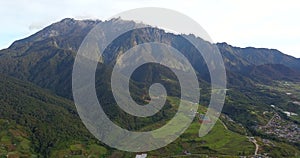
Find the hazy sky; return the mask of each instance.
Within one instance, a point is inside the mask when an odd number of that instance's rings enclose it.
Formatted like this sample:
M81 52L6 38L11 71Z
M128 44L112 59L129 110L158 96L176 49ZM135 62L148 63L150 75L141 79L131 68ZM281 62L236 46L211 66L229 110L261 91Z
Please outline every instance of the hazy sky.
M242 47L252 46L256 47L273 48L278 49L283 52L300 58L300 1L296 0L54 0L50 1L46 0L0 0L0 17L1 21L0 30L0 49L8 47L14 40L20 39L28 36L53 23L67 17L78 19L99 19L104 20L122 11L140 7L160 7L172 9L188 15L199 23L209 34L212 38L214 42L226 42L232 45Z

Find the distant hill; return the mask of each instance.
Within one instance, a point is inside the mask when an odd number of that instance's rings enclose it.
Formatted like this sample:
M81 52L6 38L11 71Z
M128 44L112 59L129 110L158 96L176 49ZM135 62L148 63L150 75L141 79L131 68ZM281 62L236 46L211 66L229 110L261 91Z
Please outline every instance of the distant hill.
M296 70L300 71L300 60L294 57L284 54L281 52L275 49L256 48L252 47L242 48L232 46L226 43L219 43L217 44L220 50L224 55L224 57L230 60L236 59L235 60L239 59L244 65L249 65L251 64L256 66L268 64L280 64L290 68Z

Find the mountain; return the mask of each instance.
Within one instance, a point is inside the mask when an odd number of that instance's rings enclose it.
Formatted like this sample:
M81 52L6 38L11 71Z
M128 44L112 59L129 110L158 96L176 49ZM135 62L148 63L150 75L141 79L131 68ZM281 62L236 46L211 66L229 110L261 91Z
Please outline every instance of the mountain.
M0 51L0 65L2 68L0 72L24 80L32 82L44 88L50 89L59 95L71 98L71 75L74 58L79 47L84 38L91 29L97 24L102 23L104 27L103 30L112 30L122 27L127 28L132 28L138 24L131 21L124 21L116 19L108 21L96 21L86 20L80 21L72 19L65 19L57 23L51 25L29 37L15 42L7 49ZM248 48L240 48L231 46L225 43L217 44L224 59L227 70L229 71L228 76L229 80L235 80L234 76L241 75L240 78L251 77L257 80L269 81L273 79L283 79L279 76L284 76L288 80L299 81L297 74L290 73L288 75L283 71L299 71L300 60L284 54L276 50ZM135 44L154 41L168 44L185 54L199 73L201 79L209 82L208 71L205 62L199 55L195 55L197 52L185 39L180 36L165 32L156 28L150 27L129 32L119 38L120 40L116 40L114 45L111 45L104 53L104 63L112 65L119 53L127 50ZM253 70L256 66L275 64L279 64L286 67L285 69L273 69L273 76L258 76L259 72ZM240 80L244 84L249 84L248 80ZM105 31L102 38L105 39ZM198 42L204 42L198 38ZM253 76L248 76L250 72ZM155 34L154 38L151 34Z
M252 78L257 78L262 77L267 79L268 78L271 80L278 80L295 81L299 81L300 79L300 72L280 64L262 64L264 65L259 65L252 68L249 73Z
M242 65L246 66L251 64L252 65L256 65L256 66L268 64L280 64L295 70L300 70L300 60L294 57L284 54L281 52L275 49L256 48L252 47L242 48L232 46L226 43L217 43L218 47L223 54L224 54L225 58L230 60L235 59L240 61ZM235 63L238 64L240 63Z
M0 119L13 120L25 128L32 137L34 152L46 157L56 157L64 153L71 153L71 147L92 154L91 145L101 149L103 155L120 155L120 153L102 145L92 138L80 121L72 101L72 70L75 57L81 43L89 31L98 24L102 25L101 40L106 40L108 31L112 32L124 28L133 28L139 24L132 21L126 21L119 19L113 19L108 21L76 20L68 18L49 26L27 38L16 41L8 48L0 51L0 61L1 101ZM275 136L270 138L265 136L263 132L258 131L257 128L267 123L272 118L271 114L280 113L285 121L299 123L300 117L284 117L284 111L294 112L300 115L292 102L297 102L298 93L297 88L300 81L300 60L273 49L251 48L238 48L225 43L216 44L220 51L225 63L228 81L228 90L223 111L225 124L231 126L229 134L238 132L236 143L237 144L245 141L245 134L254 135L260 138L273 139L276 143L280 142L278 155L291 156L298 153L299 144L282 139ZM129 130L138 131L162 126L168 120L173 117L176 111L173 98L180 98L180 90L178 80L173 72L166 68L156 64L145 64L134 72L130 81L130 92L134 100L141 104L146 104L149 98L148 89L152 83L161 83L166 87L169 97L165 106L160 112L150 118L140 118L131 116L117 106L111 91L110 82L111 72L118 56L138 44L149 42L160 42L176 48L186 56L196 71L201 89L201 98L200 103L205 106L210 102L210 78L207 66L202 57L196 54L200 53L186 39L181 36L166 32L161 29L148 26L146 28L132 30L122 35L112 42L103 53L103 62L98 64L96 75L96 88L99 101L107 115L117 124ZM213 140L199 140L197 144L203 142L203 146L199 147L207 153L214 154L239 154L231 150L226 153L226 145L219 148L210 144L205 145L205 141L213 143ZM194 151L198 151L192 144L190 136L184 138L183 143ZM167 149L170 153L181 154L170 147L151 153L155 155ZM188 35L195 41L206 44L208 42L192 35ZM183 146L179 143L171 147L182 150ZM271 109L270 105L277 105L279 109ZM287 96L287 91L293 95ZM247 149L241 149L241 153ZM283 155L290 152L290 155ZM289 145L294 145L295 149Z
M256 48L250 47L244 48L234 47L225 43L218 43L217 45L219 49L223 56L225 62L226 68L233 72L237 72L252 79L256 81L260 81L263 83L267 83L273 80L299 81L300 73L300 60L292 56L286 55L279 51L274 49Z
M66 18L59 22L47 27L33 35L24 39L16 41L8 48L10 49L17 50L21 52L25 50L32 51L27 49L31 48L30 47L38 49L39 43L40 45L43 40L43 44L47 44L55 46L62 49L71 50L77 50L77 49L80 45L85 35L97 24L101 22L102 21L83 20L85 21L76 21L72 19L68 18ZM67 39L69 40L64 40Z
M2 67L1 72L20 79L32 82L42 87L48 88L56 92L60 95L67 95L71 96L70 89L72 67L75 55L77 50L85 36L99 21L77 21L70 19L65 19L60 22L56 23L29 37L15 42L7 49L0 52L1 56L1 65Z

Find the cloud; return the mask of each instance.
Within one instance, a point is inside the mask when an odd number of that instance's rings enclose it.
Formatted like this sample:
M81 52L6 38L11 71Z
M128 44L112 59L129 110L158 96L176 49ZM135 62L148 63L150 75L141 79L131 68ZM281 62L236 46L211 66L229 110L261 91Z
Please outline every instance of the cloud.
M38 30L39 30L43 28L48 24L44 23L40 23L42 22L38 23L34 23L29 26L29 30L32 30L30 31L35 30L33 31Z

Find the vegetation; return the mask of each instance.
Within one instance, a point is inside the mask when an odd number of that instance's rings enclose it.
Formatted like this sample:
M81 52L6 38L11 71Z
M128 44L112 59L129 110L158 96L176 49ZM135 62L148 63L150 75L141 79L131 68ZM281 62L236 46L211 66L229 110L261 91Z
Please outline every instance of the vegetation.
M30 140L30 135L28 132L26 128L16 124L15 122L7 120L0 119L0 157L7 157L5 156L12 157L37 157L37 155L32 147L32 143Z

